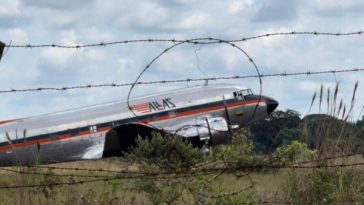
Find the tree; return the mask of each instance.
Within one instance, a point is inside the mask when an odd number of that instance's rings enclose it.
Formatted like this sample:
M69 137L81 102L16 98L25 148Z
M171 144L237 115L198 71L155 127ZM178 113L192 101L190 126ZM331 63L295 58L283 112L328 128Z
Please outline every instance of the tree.
M275 111L269 116L264 120L256 123L251 126L251 132L252 138L256 146L256 151L262 153L272 152L275 148L281 145L282 143L287 144L293 140L296 140L298 136L298 132L297 129L301 121L299 112L292 110L288 109L284 111L279 110Z

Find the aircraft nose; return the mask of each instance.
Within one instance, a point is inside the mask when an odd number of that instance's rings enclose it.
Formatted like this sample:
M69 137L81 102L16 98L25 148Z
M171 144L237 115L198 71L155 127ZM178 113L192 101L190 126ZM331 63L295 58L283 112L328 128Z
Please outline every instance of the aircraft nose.
M277 101L272 98L266 97L265 100L266 98L267 110L267 114L269 115L276 109L279 104Z

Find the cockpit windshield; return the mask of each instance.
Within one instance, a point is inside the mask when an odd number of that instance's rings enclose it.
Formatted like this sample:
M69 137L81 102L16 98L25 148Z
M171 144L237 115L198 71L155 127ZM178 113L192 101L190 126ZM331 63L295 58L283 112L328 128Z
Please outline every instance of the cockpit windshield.
M253 95L253 91L252 93L251 89L245 89L237 91L236 91L233 93L235 98L240 99L238 100L242 100L244 99L244 95L245 96Z

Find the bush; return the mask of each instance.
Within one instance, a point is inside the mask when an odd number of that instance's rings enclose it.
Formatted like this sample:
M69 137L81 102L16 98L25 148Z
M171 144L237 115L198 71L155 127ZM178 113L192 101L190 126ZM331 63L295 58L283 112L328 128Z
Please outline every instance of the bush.
M234 166L244 164L251 164L254 160L251 154L253 147L252 142L248 140L244 132L242 131L234 135L230 145L215 147L207 157L202 151L186 142L181 138L168 135L164 136L158 133L154 133L150 139L139 137L136 141L136 146L130 150L130 153L126 156L128 160L138 165L141 173L150 174L154 176L167 172L159 176L171 176L163 180L149 179L142 179L133 181L135 190L145 195L152 204L175 204L181 202L189 204L239 204L252 201L255 195L250 186L237 190L230 187L221 186L218 179L223 173L216 173L206 174L205 168L222 168L221 166L212 162L223 161L229 165ZM176 177L175 175L183 172L187 173L193 169L194 174L181 178ZM238 170L235 176L239 177ZM236 194L229 194L236 192Z
M181 137L176 137L168 135L164 136L159 133L153 133L150 139L138 136L135 147L131 148L130 153L126 156L128 160L134 163L138 163L146 168L145 166L151 166L155 168L155 171L161 170L172 171L178 171L187 170L203 160L203 155L198 148L194 148L190 143L183 141Z
M231 143L227 145L223 145L214 147L211 153L211 158L216 161L222 160L227 166L234 167L247 167L262 163L264 159L263 156L257 155L254 152L254 145L252 141L247 136L247 130L241 129L233 134L232 138Z
M298 141L294 141L290 144L280 147L277 148L275 154L275 155L279 162L288 163L297 162L307 160L311 160L316 157L316 152L317 151L308 149L306 144L302 143Z

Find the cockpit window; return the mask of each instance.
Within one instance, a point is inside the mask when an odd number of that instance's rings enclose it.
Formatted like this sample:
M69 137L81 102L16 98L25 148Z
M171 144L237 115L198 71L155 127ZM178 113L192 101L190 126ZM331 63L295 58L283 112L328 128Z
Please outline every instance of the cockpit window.
M251 89L246 89L242 90L236 91L233 93L235 98L239 100L243 100L244 98L244 96L253 95L253 91L252 93Z
M242 92L244 96L253 95L252 91L250 90L252 89L244 89L246 90L242 90Z

